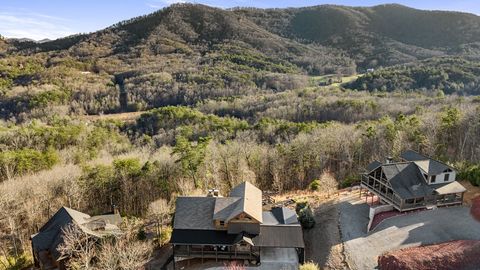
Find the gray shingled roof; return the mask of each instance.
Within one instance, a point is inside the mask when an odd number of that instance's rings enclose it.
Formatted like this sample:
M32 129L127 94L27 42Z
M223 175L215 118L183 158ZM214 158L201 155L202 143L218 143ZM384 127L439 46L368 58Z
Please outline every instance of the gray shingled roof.
M231 190L230 197L177 197L174 224L174 229L183 229L210 230L214 229L214 220L228 221L243 213L262 223L262 192L257 188L248 182L244 182Z
M214 211L213 216L213 220L216 220L227 221L235 210L241 207L239 206L241 199L241 198L237 197L217 197L215 201Z
M382 165L382 169L387 179L390 183L393 189L401 198L405 199L421 197L432 195L434 193L434 189L428 186L420 170L416 164L411 162L407 162L403 163L398 163L386 164Z
M381 166L383 164L380 161L376 160L374 160L374 161L367 165L367 171L370 172Z
M176 206L174 222L174 229L182 229L205 230L214 230L213 214L215 206L216 197L178 197L176 201Z
M286 207L277 207L275 208L274 208L270 211L265 211L261 214L263 214L263 221L262 225L286 225L299 224L296 213L292 210Z
M453 168L444 163L421 154L412 150L407 150L401 154L401 158L407 161L410 161L417 162L420 168L421 167L427 174L432 175L437 175L442 173L447 170L453 170Z
M106 235L122 233L117 226L121 223L121 217L117 214L97 216L92 217L88 215L66 207L62 207L53 215L45 225L40 228L39 232L31 237L33 250L38 251L48 250L53 258L53 259L58 260L61 255L57 250L58 246L63 243L63 230L71 224L76 224L81 230L90 235L96 237L101 237ZM110 223L115 221L115 224Z

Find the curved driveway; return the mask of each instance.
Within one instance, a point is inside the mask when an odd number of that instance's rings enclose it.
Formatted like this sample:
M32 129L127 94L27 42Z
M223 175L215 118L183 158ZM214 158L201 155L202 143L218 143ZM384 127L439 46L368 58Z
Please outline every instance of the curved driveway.
M385 220L377 226L374 230L367 234L366 229L368 222L368 213L369 209L364 200L359 199L357 195L348 195L342 198L339 203L341 233L345 248L346 255L351 268L360 270L367 269L377 269L377 257L387 251L398 249L406 247L438 243L454 240L480 240L480 223L476 222L469 214L469 208L461 206L422 211L400 216L393 217Z

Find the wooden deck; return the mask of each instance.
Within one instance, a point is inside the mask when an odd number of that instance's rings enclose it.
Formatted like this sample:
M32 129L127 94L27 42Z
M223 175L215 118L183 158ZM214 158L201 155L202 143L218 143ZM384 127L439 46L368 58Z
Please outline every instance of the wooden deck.
M211 246L195 246L179 245L175 245L174 250L174 256L177 257L190 258L213 259L244 260L260 260L260 252L259 248L252 248L248 251L242 250L237 250L237 246L228 246L223 250L219 247L215 248Z
M458 194L436 195L425 197L409 199L405 200L401 198L396 194L391 189L385 182L364 173L361 178L361 186L377 196L384 201L390 204L396 209L401 212L437 206L445 206L463 204L463 193L460 197Z

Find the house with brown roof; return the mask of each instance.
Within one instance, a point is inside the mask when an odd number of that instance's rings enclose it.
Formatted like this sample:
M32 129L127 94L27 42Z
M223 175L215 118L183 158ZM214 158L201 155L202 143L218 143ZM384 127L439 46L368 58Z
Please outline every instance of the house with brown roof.
M399 211L404 211L441 206L457 205L463 203L463 197L466 190L461 184L456 181L456 173L454 168L442 162L421 154L412 150L408 150L400 155L401 161L395 162L388 158L384 164L378 161L374 161L367 166L366 171L361 176L361 187L366 189L380 198L382 202L389 204Z
M247 181L231 189L229 197L222 197L214 192L204 197L177 197L176 208L174 219L172 236L170 241L174 247L174 254L175 260L189 259L194 258L208 259L247 260L258 263L262 260L261 253L273 249L289 249L295 251L300 263L304 261L304 249L303 232L296 215L295 211L285 207L278 207L263 211L262 198L262 191Z

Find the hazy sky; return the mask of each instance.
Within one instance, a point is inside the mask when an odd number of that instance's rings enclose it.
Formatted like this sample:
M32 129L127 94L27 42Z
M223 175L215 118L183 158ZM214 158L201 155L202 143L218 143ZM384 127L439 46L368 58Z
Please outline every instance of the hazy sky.
M332 0L328 1L318 0L236 0L229 1L213 0L184 1L174 0L82 0L78 1L72 0L0 0L0 35L12 38L21 38L25 37L38 40L46 38L53 39L77 33L84 33L99 30L122 20L149 13L173 3L184 2L194 2L224 8L240 6L252 6L264 8L277 7L290 7L309 6L323 4L334 4L356 6L369 6L387 3L392 3L388 1L372 0L359 1L355 0ZM452 10L480 14L480 0L398 0L393 2L416 8L432 10Z

